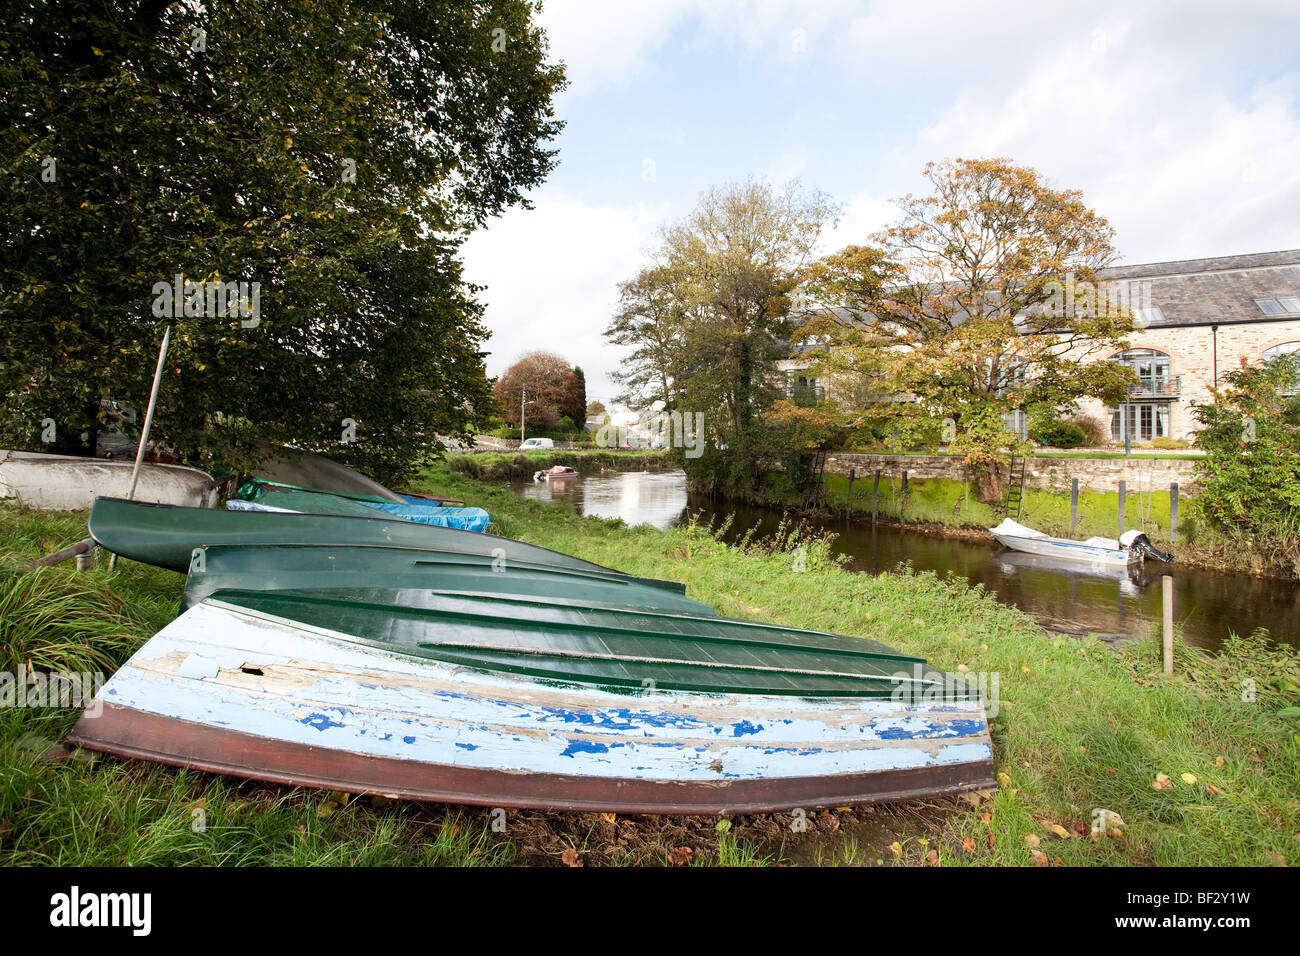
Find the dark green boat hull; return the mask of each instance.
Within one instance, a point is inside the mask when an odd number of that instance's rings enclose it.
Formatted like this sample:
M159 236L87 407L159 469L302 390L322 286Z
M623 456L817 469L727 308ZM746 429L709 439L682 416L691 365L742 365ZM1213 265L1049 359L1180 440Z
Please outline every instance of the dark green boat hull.
M508 565L515 561L533 565L620 575L617 571L572 556L505 537L408 522L399 519L262 512L242 512L145 504L101 497L94 502L88 522L90 535L99 545L120 556L181 572L187 572L194 549L207 545L242 546L296 544L378 546L438 551L496 559ZM653 585L682 595L685 585L660 580Z
M303 590L218 590L210 599L272 617L320 629L372 647L407 656L550 681L580 683L604 688L831 697L898 698L942 685L942 675L924 667L924 659L907 656L872 640L703 615L496 594L450 594L415 588L364 587Z
M654 608L708 616L716 614L713 609L655 581L633 577L620 572L581 570L480 556L401 548L322 545L270 545L254 547L206 546L192 559L182 605L183 610L222 590L301 590L374 587L454 593L489 593L600 605Z

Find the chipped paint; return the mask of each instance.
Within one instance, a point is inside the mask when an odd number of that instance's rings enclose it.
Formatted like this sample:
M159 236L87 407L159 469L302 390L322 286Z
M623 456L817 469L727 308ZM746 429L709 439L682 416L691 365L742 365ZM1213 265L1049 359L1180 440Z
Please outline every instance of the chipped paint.
M120 706L175 719L352 755L399 758L428 764L520 773L583 775L608 780L699 781L805 778L973 763L991 760L991 740L979 701L954 701L938 706L865 698L817 698L709 693L661 692L637 698L580 685L550 684L362 647L317 629L209 600L185 612L146 644L100 691ZM80 736L93 740L93 720Z

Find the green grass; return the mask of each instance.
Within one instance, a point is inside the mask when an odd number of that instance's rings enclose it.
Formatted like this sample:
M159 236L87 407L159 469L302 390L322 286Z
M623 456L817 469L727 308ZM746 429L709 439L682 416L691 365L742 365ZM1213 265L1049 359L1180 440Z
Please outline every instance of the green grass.
M576 851L584 864L765 865L784 861L807 865L1033 864L1026 836L1036 835L1047 861L1073 865L1273 865L1295 859L1300 828L1300 726L1287 709L1300 703L1300 658L1247 637L1214 659L1180 646L1175 677L1160 678L1157 648L1151 641L1116 650L1097 641L1047 635L1030 618L960 581L924 574L853 575L836 564L824 542L807 542L798 564L787 551L725 546L705 527L691 525L660 532L572 514L566 507L529 501L440 465L425 472L416 489L460 497L488 509L501 532L638 574L684 581L693 595L727 615L868 636L946 668L998 674L998 709L991 722L1001 786L983 802L955 798L845 813L809 813L806 831L794 832L788 815L736 817L723 829L715 818L618 817L533 811L510 812L504 833L493 832L486 809L337 799L321 792L257 784L110 758L90 763L48 752L77 718L72 710L0 708L0 864L561 864L565 849ZM6 593L24 625L6 644L0 669L12 671L34 646L66 647L77 633L87 649L119 661L173 614L183 578L124 560L111 572L76 572L68 563ZM84 536L84 518L0 509L0 534L9 567ZM1089 839L1094 809L1112 810L1126 822L1121 835ZM60 621L38 614L45 580L53 581ZM92 609L107 609L105 626L94 625ZM1152 788L1158 773L1171 778L1169 789ZM196 810L207 825L195 833Z
M973 489L954 479L909 479L906 497L899 476L882 476L879 488L878 514L888 519L915 522L931 522L963 527L988 528L1002 521L1001 505L991 505L979 501ZM1049 534L1069 535L1071 531L1070 493L1026 487L1021 522ZM1169 542L1170 492L1156 490L1149 494L1126 493L1125 530L1132 527L1145 531L1155 542ZM1099 535L1117 537L1120 532L1118 525L1118 492L1080 491L1076 537ZM848 477L830 473L824 477L827 488L827 505L841 513L848 505ZM853 513L870 516L874 476L854 481L851 506ZM1191 544L1185 536L1190 519L1186 497L1180 499L1180 536L1183 544Z

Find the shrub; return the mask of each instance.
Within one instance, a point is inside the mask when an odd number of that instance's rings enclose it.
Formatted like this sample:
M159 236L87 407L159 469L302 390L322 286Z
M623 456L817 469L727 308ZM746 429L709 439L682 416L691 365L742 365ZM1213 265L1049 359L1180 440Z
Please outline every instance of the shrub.
M1080 447L1085 443L1084 431L1080 426L1072 422L1061 420L1051 420L1034 423L1029 430L1029 437L1041 445L1065 449Z
M1090 447L1101 447L1108 443L1110 439L1109 429L1105 423L1095 417L1087 416L1078 416L1068 420L1072 424L1078 427L1082 432L1084 445Z
M1156 449L1172 450L1173 449L1185 449L1190 447L1190 442L1184 439L1178 439L1162 436L1156 436L1151 441L1151 446Z

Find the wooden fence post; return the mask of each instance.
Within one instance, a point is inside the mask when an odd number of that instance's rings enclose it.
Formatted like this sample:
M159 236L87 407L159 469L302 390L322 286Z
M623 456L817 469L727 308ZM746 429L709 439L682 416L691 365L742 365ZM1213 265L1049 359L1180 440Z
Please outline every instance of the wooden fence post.
M1162 577L1163 644L1163 672L1165 676L1173 675L1173 577L1167 574Z
M876 469L874 478L872 504L872 526L876 526L878 503L878 492L881 475L881 469Z
M1076 532L1078 513L1079 482L1077 478L1073 478L1071 482L1071 524L1070 537L1074 538Z
M1170 542L1173 543L1176 538L1179 491L1179 486L1177 481L1170 483Z
M1125 528L1126 481L1122 480L1119 482L1118 503L1118 530L1117 537L1122 536Z
M853 486L855 479L855 468L850 468L845 513L846 518L851 514L852 508L852 500Z

